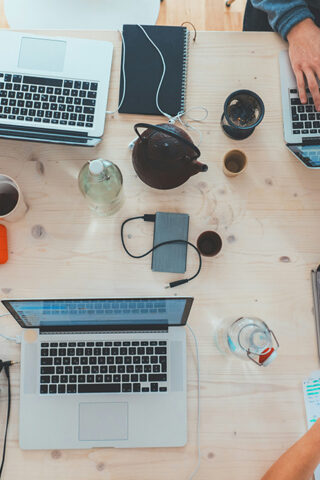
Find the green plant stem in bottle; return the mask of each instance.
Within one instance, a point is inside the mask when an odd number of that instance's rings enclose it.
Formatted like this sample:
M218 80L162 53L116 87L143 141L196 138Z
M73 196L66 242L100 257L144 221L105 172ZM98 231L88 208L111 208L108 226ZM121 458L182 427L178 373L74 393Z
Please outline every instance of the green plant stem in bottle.
M78 182L80 190L88 202L90 208L96 213L101 216L108 216L113 214L119 210L123 203L123 178L120 170L117 165L109 161L101 159L98 159L87 162L81 169L78 177Z

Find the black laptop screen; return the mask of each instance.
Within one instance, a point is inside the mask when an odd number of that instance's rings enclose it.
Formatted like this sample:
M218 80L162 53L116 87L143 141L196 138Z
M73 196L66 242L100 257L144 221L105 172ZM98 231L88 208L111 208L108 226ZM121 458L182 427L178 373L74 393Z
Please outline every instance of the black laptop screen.
M100 327L117 326L122 327L140 325L181 325L185 324L192 302L191 298L138 298L132 299L80 299L58 300L14 300L2 302L21 326L29 328L46 327L88 327L93 326Z

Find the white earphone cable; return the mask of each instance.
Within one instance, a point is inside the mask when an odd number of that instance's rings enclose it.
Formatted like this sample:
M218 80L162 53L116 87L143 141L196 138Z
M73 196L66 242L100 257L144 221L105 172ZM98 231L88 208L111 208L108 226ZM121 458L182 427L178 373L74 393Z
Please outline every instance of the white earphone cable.
M166 71L166 66L163 55L157 46L150 37L142 26L138 24L137 26L140 28L149 41L151 43L158 53L161 59L163 69L160 81L157 89L156 96L156 105L158 109L162 114L168 118L169 122L171 122L173 117L162 110L159 105L159 94L162 84Z
M4 339L9 341L13 341L18 344L19 343L21 343L21 337L17 335L16 337L13 337L5 335L0 333L0 337L4 338ZM8 314L4 314L0 315L0 318L6 316L10 316L10 313L6 313Z
M116 110L112 111L106 111L106 114L113 114L118 112L121 107L125 97L126 89L126 83L125 64L125 60L126 52L124 39L121 30L118 30L120 34L122 42L122 46L123 50L122 55L122 64L121 69L122 67L123 85L123 90L122 97L118 106Z
M204 111L204 116L201 118L193 118L189 115L190 122L193 121L198 122L202 122L208 117L208 111L205 106L193 107L190 108L185 111L181 111L177 113L174 117L169 114L165 112L160 108L159 101L159 94L166 71L166 66L164 58L160 50L150 37L142 26L138 24L138 27L142 30L146 37L154 47L160 56L163 68L162 75L157 89L156 96L156 105L158 109L162 114L168 118L169 123L175 123L177 119L185 128L189 128L197 132L199 138L198 145L200 145L202 139L202 135L199 129L190 125L190 123L182 121L182 117L192 110L200 110Z
M162 64L162 74L157 88L156 97L156 105L160 113L168 119L169 123L174 124L178 120L181 124L181 125L194 131L199 135L199 140L197 144L199 146L202 140L202 134L199 129L191 125L190 126L190 122L196 122L200 123L206 120L208 116L208 111L206 107L200 106L192 107L184 111L185 110L180 111L174 117L162 110L159 104L159 93L162 86L163 81L166 71L166 64L163 56L160 50L150 37L143 27L140 24L136 25L140 28L148 40L153 46L159 54ZM120 35L121 35L123 51L122 54L122 64L123 88L122 98L121 99L117 109L113 111L106 111L106 114L113 114L119 111L123 103L125 97L126 91L125 59L126 54L125 43L123 33L119 30ZM200 110L204 113L202 117L193 117L188 113L195 110ZM185 121L181 118L185 116L186 120L189 119L189 121ZM133 141L130 145L132 148Z

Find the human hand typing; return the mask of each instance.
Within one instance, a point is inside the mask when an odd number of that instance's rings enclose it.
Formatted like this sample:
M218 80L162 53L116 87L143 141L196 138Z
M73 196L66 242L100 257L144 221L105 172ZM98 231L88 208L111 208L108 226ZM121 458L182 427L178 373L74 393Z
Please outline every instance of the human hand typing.
M308 18L295 25L289 32L287 36L289 44L289 55L292 67L296 77L300 100L303 104L307 102L305 78L313 98L316 110L320 112L320 96L318 80L320 77L320 30L311 19Z

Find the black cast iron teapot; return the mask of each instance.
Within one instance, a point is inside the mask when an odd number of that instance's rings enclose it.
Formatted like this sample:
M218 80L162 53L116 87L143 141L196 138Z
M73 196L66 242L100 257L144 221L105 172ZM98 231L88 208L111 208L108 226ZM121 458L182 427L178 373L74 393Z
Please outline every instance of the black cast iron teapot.
M148 185L154 188L161 189L171 189L179 186L188 180L191 176L208 170L208 166L197 161L200 155L200 151L193 143L189 135L182 129L172 124L167 124L153 125L145 123L139 123L134 126L135 131L139 138L136 141L133 149L132 158L134 169L141 180ZM148 128L141 135L138 129L140 128Z

